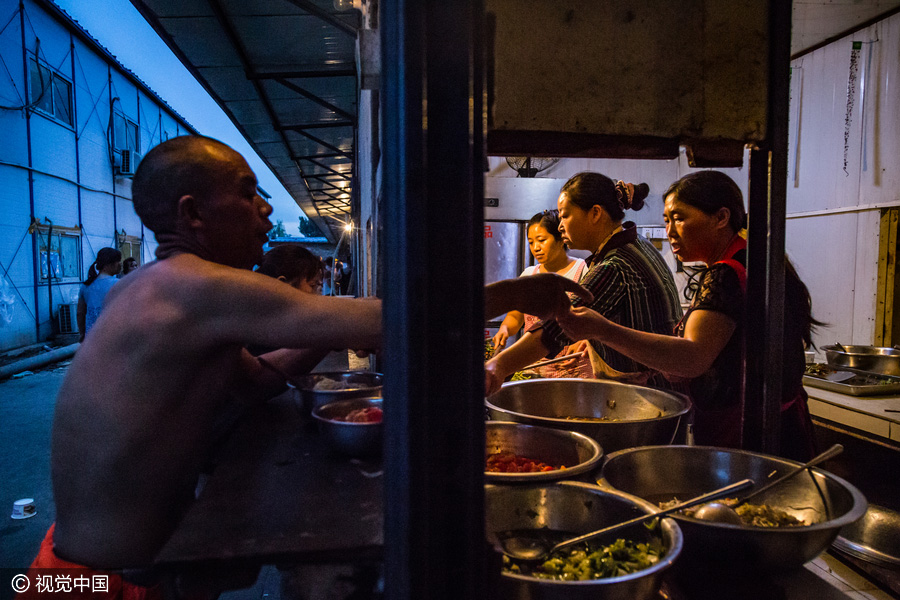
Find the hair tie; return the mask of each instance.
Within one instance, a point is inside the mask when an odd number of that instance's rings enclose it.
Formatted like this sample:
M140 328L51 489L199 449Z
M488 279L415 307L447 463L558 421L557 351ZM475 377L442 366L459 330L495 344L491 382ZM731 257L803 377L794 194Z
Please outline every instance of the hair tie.
M623 210L631 208L633 202L634 192L634 185L630 183L625 183L624 181L618 180L616 183L616 188L618 203Z

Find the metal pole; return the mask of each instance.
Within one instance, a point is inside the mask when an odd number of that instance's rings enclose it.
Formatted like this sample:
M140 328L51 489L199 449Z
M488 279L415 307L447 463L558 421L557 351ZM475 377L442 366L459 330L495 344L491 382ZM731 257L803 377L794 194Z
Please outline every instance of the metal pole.
M387 0L381 4L384 147L384 275L385 369L385 536L386 596L392 600L479 600L487 597L484 537L483 296L483 152L480 29L484 14L480 0L449 1Z
M31 106L26 106L25 113L29 198L30 223L35 228L32 237L32 249L34 293L35 341L41 341L40 323L39 288L40 276L40 257L36 234L39 234L35 213L34 181L31 130ZM19 5L19 13L22 44L23 76L23 87L26 91L26 104L31 105L28 81L29 74L28 65L28 56L25 35L25 13L24 2L20 0ZM40 68L39 58L36 54L35 60L39 70ZM49 271L49 247L48 249L48 273Z
M745 347L746 363L743 444L746 449L776 454L779 449L783 356L784 308L784 241L785 235L791 20L791 1L772 0L769 7L770 21L768 108L767 139L761 147L751 151L749 192L748 265Z

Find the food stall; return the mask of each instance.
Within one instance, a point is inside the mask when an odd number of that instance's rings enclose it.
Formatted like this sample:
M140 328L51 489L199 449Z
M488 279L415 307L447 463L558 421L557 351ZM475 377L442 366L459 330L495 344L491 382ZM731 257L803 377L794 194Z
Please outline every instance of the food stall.
M552 3L488 1L486 25L482 3L380 3L378 15L381 59L377 101L365 106L376 114L369 140L380 149L368 182L381 181L360 221L374 218L369 247L375 249L377 291L384 297L385 348L378 367L385 375L385 449L383 462L356 462L333 456L307 436L289 398L282 398L250 415L232 435L205 490L159 558L160 565L176 569L205 564L227 568L229 564L384 560L386 596L395 599L490 597L499 564L485 546L484 425L482 358L484 247L483 169L486 153L570 156L672 158L685 143L695 164L732 166L743 160L744 144L753 144L750 159L750 213L759 216L750 229L750 294L778 296L783 243L789 5L747 2L725 7L715 2L621 4L599 17L591 2ZM780 328L781 307L776 303L759 303L748 317L754 330L763 332L749 349L748 391L747 438L758 451L771 447L777 427L777 400L767 392L778 387L779 344L770 343ZM800 597L811 589L826 599L832 587L811 567L790 577L721 582L731 597ZM588 87L572 88L595 65L613 65ZM701 598L674 585L665 587L658 597ZM657 67L660 55L676 63L670 70ZM582 40L603 40L592 53ZM538 82L541 87L516 91L518 85ZM535 21L555 25L535 32Z

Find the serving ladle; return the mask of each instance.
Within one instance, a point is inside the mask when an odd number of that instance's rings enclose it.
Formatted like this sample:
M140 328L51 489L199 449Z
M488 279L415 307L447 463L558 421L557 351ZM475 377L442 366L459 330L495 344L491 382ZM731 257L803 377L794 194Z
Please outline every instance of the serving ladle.
M681 510L752 487L755 483L750 479L745 479L702 495L669 508L640 516L602 529L560 542L554 545L546 539L536 536L517 535L513 534L507 537L500 536L498 540L501 551L507 556L514 560L521 562L534 562L543 560L553 553L571 546L656 518L660 518Z
M707 521L739 525L744 523L736 511L739 506L746 504L749 500L790 479L807 469L827 460L841 453L843 449L842 444L835 444L827 450L821 453L806 463L797 467L744 497L736 504L730 506L720 502L711 502L700 507L692 516L693 518Z

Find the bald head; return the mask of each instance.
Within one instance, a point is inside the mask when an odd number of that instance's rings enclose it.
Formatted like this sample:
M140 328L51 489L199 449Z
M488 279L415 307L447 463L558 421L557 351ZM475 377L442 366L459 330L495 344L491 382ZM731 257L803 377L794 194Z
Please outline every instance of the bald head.
M203 136L180 136L166 141L151 149L141 161L133 180L132 189L133 204L136 212L145 226L157 234L175 232L179 199L187 194L204 199L215 191L222 180L222 175L237 159L243 161L241 155L222 142Z

